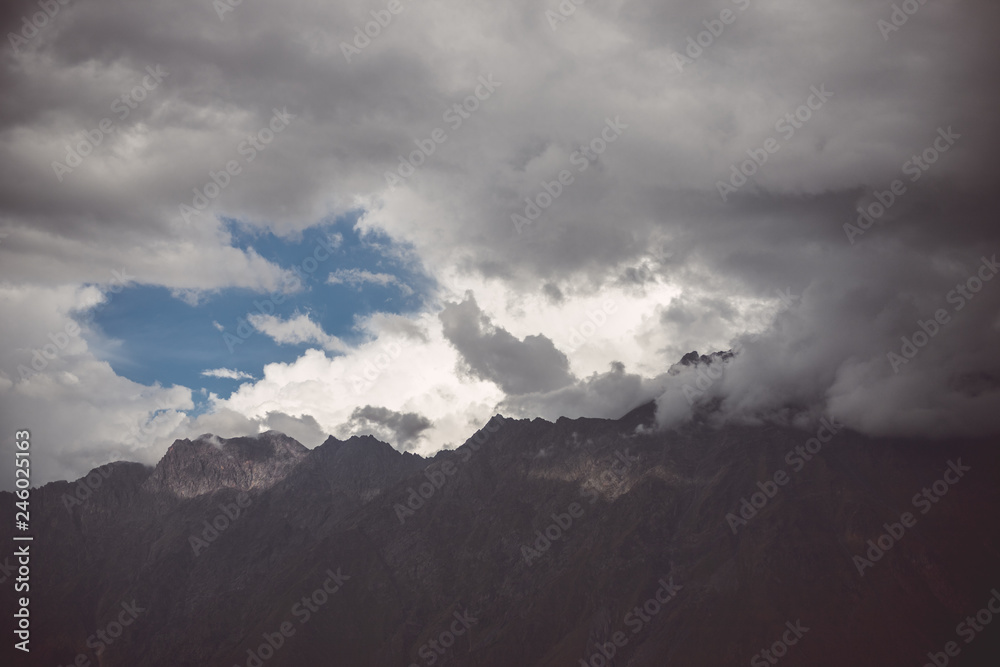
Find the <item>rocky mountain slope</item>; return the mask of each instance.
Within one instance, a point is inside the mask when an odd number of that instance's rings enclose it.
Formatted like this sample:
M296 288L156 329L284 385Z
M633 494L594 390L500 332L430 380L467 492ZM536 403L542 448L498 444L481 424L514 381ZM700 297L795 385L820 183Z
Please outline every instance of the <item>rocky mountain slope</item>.
M792 665L921 665L943 657L952 665L1000 665L1000 618L990 626L974 618L1000 587L1000 454L995 440L938 442L870 439L826 421L806 431L780 426L715 427L700 421L675 431L651 432L651 404L616 420L510 420L497 415L461 447L425 460L367 436L328 440L311 452L283 434L176 442L154 469L122 462L77 481L53 483L32 492L32 511L37 533L32 564L33 643L28 663L4 642L4 664L160 667L296 665L506 667ZM0 539L10 545L14 499L0 493ZM0 583L4 608L13 607L12 577Z
M195 440L178 440L170 447L145 484L145 488L152 492L169 492L181 498L191 498L223 488L260 491L271 487L286 476L310 451L294 439L275 431L269 431L256 437L222 438L207 433Z

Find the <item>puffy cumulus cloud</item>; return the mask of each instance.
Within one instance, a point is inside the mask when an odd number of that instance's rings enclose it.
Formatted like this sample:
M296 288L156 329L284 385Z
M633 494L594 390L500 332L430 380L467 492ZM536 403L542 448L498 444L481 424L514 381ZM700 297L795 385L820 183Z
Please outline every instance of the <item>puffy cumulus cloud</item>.
M432 426L432 421L416 413L401 413L382 407L367 405L353 410L349 422L340 430L347 435L368 433L393 444L402 451L413 449L422 433Z
M193 417L187 414L181 414L166 428L159 428L154 419L147 419L137 427L133 427L136 441L142 442L151 454L143 459L145 463L154 464L176 439L195 439L207 434L217 439L219 433L228 438L242 436L252 436L272 430L279 431L294 438L305 446L312 448L322 443L327 438L327 432L309 415L296 416L277 411L270 411L255 417L249 417L218 404L218 397L212 396L213 410Z
M184 387L145 386L117 375L108 362L98 359L94 349L113 348L113 344L87 325L87 312L114 297L93 286L16 286L0 284L0 310L17 315L0 319L0 338L6 342L0 349L0 423L9 425L3 438L10 445L15 430L27 429L31 432L33 484L41 484L59 479L76 479L92 468L116 460L131 460L153 465L174 440L210 432L227 436L255 434L270 429L282 430L312 447L325 438L315 420L308 416L292 417L275 410L253 419L220 406L193 419L188 413L195 407L191 389ZM14 480L11 461L0 464L4 480ZM241 373L218 368L212 375L242 377Z
M2 439L11 445L15 429L31 431L33 484L79 476L97 465L123 459L150 462L160 456L139 426L151 432L169 432L186 417L183 411L194 408L190 389L179 387L144 386L116 375L108 363L96 358L88 341L95 339L95 334L75 319L83 312L108 298L95 287L64 286L53 287L1 285L0 290L0 310L9 316L0 319L0 381L0 422L6 426ZM12 461L3 461L0 467L5 480L13 480Z
M347 354L329 357L318 349L308 350L292 362L266 364L260 381L244 384L228 398L218 398L214 410L244 415L251 419L263 419L269 411L312 417L325 432L346 436L345 425L356 419L355 410L368 405L400 414L416 413L432 422L414 446L421 453L431 453L445 446L457 446L494 414L494 409L504 394L493 382L457 375L454 370L460 359L454 347L444 337L437 317L427 312L404 323L399 316L378 315L358 324L359 329L379 333Z
M355 318L355 327L364 332L373 339L385 334L389 340L397 339L405 341L409 344L419 342L430 343L430 335L420 318L413 318L397 314L374 312L368 315Z
M278 344L316 344L329 351L336 352L346 352L349 348L345 343L335 336L325 333L320 325L313 321L308 314L296 313L286 321L274 315L268 315L256 313L248 316L249 323L259 331L270 337Z
M549 391L570 384L573 380L566 355L557 349L551 340L542 335L530 335L520 341L503 328L495 327L487 316L481 311L472 294L468 293L462 303L450 303L440 313L444 336L455 346L462 358L463 366L473 376L494 382L507 393L518 394Z

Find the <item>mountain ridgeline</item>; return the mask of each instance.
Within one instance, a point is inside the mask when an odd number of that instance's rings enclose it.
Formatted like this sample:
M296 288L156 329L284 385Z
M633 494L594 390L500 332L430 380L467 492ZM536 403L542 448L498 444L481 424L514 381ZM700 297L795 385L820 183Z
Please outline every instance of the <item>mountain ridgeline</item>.
M329 440L311 450L279 432L229 439L209 435L175 442L154 468L123 462L108 464L75 482L55 482L32 491L32 636L30 657L3 643L4 664L121 667L427 666L502 667L805 665L995 665L1000 654L1000 614L990 625L980 610L1000 609L1000 451L995 440L872 439L826 419L806 430L777 425L719 426L701 417L676 430L656 431L652 403L617 419L514 420L497 415L460 447L428 458L401 452L371 436ZM14 497L0 493L0 539L11 545ZM14 606L13 577L8 560L0 587L6 610Z

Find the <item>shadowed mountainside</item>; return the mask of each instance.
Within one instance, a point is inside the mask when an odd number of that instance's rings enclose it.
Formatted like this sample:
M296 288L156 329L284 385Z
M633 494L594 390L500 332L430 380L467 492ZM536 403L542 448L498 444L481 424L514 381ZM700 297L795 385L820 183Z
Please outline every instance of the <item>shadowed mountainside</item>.
M949 664L986 665L1000 653L1000 625L988 626L969 645L956 635L956 624L984 607L1000 581L999 458L995 441L935 442L873 439L836 427L812 432L778 426L714 427L701 421L671 432L651 433L651 404L618 419L510 420L497 416L461 447L425 460L367 436L328 440L311 452L283 434L176 442L154 469L122 462L105 468L100 486L81 503L65 502L80 483L57 482L33 491L32 664L69 665L79 653L103 667L306 665L459 665L477 667L602 665L598 651L616 654L605 664L702 666L772 664L759 654L784 636L794 639L783 665L920 665L949 641L958 641L962 653ZM914 521L883 555L860 568L856 560L908 511ZM106 628L131 601L144 611L108 646L90 636ZM13 499L3 493L1 537L10 543ZM12 596L10 579L0 585L5 601Z

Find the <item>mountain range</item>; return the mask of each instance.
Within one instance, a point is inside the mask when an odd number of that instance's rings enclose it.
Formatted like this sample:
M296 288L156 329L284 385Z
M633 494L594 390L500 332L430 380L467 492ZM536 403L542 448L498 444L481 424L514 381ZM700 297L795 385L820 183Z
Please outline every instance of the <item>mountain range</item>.
M1000 451L995 440L882 439L862 435L826 418L803 428L779 423L720 424L704 413L675 430L655 429L654 405L648 403L617 419L512 419L497 415L459 447L425 458L370 437L330 438L312 450L278 431L230 439L209 435L174 442L155 467L113 462L76 481L51 483L32 491L31 665L120 667L429 666L505 667L803 665L1000 665L1000 623L985 623L991 605L1000 610ZM0 540L12 545L14 497L0 493ZM12 560L4 561L0 588L5 610L14 606ZM27 664L8 639L2 653Z

